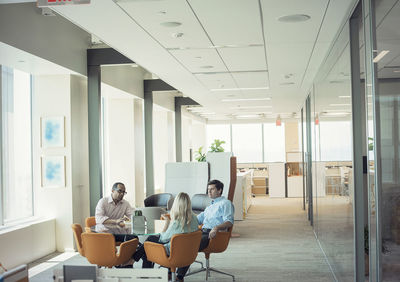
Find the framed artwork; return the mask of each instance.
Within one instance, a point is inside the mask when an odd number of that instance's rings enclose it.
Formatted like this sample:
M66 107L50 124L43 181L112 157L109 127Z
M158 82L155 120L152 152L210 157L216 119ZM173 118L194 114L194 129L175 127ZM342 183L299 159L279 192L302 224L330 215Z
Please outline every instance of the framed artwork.
M56 188L57 187L65 187L65 156L43 156L41 160L42 182L42 187Z
M60 117L42 117L41 122L41 134L42 148L60 147L64 147L64 117L62 116Z

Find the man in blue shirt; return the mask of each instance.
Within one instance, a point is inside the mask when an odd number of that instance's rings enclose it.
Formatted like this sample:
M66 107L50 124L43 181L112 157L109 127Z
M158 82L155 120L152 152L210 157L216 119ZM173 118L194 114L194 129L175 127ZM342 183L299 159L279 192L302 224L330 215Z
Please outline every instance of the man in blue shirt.
M204 211L197 216L199 224L203 224L202 231L202 238L200 244L199 251L205 249L208 245L210 240L216 236L218 231L224 231L233 226L234 220L234 207L231 201L222 196L223 188L224 186L222 182L218 180L213 180L208 183L208 195L212 200L211 205L207 207ZM189 266L177 269L177 277L178 281L183 281L183 278L189 268Z

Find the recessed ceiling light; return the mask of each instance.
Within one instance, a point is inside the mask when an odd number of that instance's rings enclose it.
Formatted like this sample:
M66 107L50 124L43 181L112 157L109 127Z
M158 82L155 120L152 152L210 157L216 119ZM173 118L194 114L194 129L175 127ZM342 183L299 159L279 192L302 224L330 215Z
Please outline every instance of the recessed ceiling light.
M229 99L223 99L220 101L225 102L230 102L247 101L260 101L271 100L271 98L269 97L265 98L245 98Z
M176 32L178 33L173 33L170 35L174 38L179 38L183 37L184 34L180 32Z
M309 20L311 17L309 15L301 14L292 14L294 15L289 15L280 17L279 16L278 21L289 23L293 23L302 22Z
M351 98L351 96L339 96L339 98Z
M161 25L165 27L177 27L182 25L182 23L178 22L164 22L159 25Z
M205 69L210 69L214 67L210 65L203 65L205 66L200 66L200 68Z
M400 70L395 70L392 72L396 73L400 73Z

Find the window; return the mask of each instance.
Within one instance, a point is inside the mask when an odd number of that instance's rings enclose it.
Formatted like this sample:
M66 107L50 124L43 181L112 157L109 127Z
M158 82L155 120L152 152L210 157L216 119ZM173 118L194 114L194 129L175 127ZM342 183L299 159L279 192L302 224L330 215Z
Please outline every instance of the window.
M261 162L263 161L262 150L262 124L232 124L232 138L233 150L234 154L237 158L237 163Z
M5 225L11 222L32 216L33 212L32 164L31 100L31 78L30 74L8 68L3 66L1 69L2 89L1 94L2 106L1 110L2 124L2 136L1 140L2 144L2 179L1 186L2 210L1 223Z
M282 126L278 126L274 123L267 123L263 124L264 128L264 162L285 162L285 128L283 123Z
M231 146L230 125L228 124L210 124L208 125L207 126L207 133L206 131L207 139L207 148L203 148L203 152L208 152L212 143L213 143L215 139L221 140L226 142L221 146L223 147L225 152L230 152L231 150Z

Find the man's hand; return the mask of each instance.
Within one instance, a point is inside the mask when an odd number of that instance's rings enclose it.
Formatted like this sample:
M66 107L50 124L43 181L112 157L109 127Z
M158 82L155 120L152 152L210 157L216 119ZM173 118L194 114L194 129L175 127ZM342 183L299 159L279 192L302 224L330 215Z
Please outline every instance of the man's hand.
M210 232L209 235L209 239L212 239L216 237L218 230L215 226Z
M125 225L124 218L123 218L116 220L117 225L121 226L119 227L124 227Z

